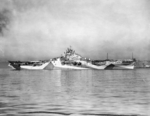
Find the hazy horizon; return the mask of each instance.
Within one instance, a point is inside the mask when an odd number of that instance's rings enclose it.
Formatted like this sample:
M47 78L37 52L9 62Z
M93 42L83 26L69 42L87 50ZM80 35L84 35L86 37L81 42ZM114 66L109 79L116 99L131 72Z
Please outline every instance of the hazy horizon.
M150 7L149 9L150 1L148 0L79 0L24 0L0 0L0 60L35 60L48 59L59 56L64 53L67 47L71 46L78 53L85 57L88 57L92 59L106 59L107 52L110 59L116 59L131 58L133 53L135 58L142 60L150 60L150 18Z

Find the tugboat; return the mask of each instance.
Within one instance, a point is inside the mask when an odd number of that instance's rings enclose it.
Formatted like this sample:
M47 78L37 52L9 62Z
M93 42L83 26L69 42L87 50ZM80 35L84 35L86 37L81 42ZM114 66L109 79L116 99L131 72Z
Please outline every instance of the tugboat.
M7 61L10 63L7 65L13 69L19 70L23 69L32 70L41 70L45 68L50 62L51 61Z
M65 54L60 57L54 58L51 60L52 65L53 63L54 69L104 69L110 64L105 63L101 65L97 65L93 64L93 63L90 59L86 58L83 57L75 52L75 50L74 50L70 47L71 48L67 48L66 52L63 53Z

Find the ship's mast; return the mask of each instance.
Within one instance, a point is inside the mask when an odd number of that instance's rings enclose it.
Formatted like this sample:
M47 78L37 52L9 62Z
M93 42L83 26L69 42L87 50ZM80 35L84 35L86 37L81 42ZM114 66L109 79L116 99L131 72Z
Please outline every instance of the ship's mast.
M133 55L133 52L132 55L132 60L135 61L136 61L136 60Z
M107 61L108 59L108 52L107 54Z

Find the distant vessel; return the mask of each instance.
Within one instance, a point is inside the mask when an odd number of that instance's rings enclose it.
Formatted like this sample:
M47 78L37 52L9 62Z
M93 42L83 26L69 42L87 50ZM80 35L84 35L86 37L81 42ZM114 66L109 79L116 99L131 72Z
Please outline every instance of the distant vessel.
M9 62L8 66L12 68L13 69L19 70L23 69L32 70L41 70L45 68L50 62L51 61L9 61Z
M144 67L146 68L150 68L150 65L147 64L146 63Z
M62 57L53 58L51 61L51 62L53 65L55 69L90 69L88 68L95 69L104 69L108 66L106 64L98 65L93 64L91 60L87 58L85 58L80 55L74 52L76 51L74 50L70 47L71 48L68 48L64 54L65 55L60 56Z

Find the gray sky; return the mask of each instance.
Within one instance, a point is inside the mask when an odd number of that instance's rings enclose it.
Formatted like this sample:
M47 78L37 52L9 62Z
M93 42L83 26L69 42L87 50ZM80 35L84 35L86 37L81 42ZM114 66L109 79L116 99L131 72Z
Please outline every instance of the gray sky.
M131 58L132 52L137 59L146 60L146 59L150 60L150 7L149 9L150 4L149 0L0 0L0 15L9 19L5 27L2 28L2 32L0 36L0 59L4 60L27 60L48 59L54 57L60 56L65 50L65 49L71 45L77 52L83 56L88 57L94 59L105 59L108 52L109 58L116 59L127 58ZM0 25L4 20L0 17Z

